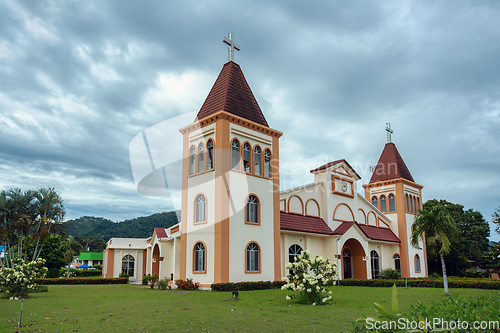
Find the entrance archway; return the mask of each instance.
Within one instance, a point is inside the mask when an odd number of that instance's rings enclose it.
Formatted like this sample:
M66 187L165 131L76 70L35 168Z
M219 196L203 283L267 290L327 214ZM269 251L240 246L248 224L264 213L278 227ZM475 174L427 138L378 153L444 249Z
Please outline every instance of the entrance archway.
M160 257L160 252L158 244L155 244L153 251L153 257L152 270L152 274L157 274L158 277L159 275L159 267L160 261L164 260L162 259L164 258Z
M367 279L366 260L365 253L362 246L356 239L350 238L345 243L342 249L341 270L342 278L345 279L349 278L360 279Z

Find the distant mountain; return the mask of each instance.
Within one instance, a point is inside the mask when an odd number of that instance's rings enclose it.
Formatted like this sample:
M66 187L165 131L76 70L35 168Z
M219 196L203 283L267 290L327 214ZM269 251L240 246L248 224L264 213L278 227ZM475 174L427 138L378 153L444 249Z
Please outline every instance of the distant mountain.
M104 239L106 242L111 238L115 237L120 238L147 238L151 236L155 227L168 228L178 223L176 211L153 214L149 216L136 218L119 222L115 222L101 217L93 217L85 216L65 222L67 234L71 236L87 237L94 236Z

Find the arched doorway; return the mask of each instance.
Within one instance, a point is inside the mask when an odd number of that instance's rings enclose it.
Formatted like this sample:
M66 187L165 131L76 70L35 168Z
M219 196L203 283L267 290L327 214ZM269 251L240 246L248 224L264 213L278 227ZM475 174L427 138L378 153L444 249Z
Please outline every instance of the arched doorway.
M342 270L341 274L343 279L351 278L358 279L366 279L367 277L366 260L365 253L361 244L355 239L352 238L346 241L342 249L342 262L341 264Z
M152 274L157 274L158 277L159 275L159 266L160 262L163 258L160 257L160 252L158 244L155 244L153 251L153 257L152 270Z
M344 279L348 279L353 277L352 266L352 256L350 251L348 248L344 248L343 253L342 251L343 269L343 273Z

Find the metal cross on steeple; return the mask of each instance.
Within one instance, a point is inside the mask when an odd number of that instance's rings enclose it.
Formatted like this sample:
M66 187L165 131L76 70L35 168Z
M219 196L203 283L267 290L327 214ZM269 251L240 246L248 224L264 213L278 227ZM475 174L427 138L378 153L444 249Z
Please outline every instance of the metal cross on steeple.
M390 123L386 123L387 139L387 143L391 143L392 142L391 139L391 135L394 131L391 128Z
M228 35L228 37L223 37L223 42L227 44L228 46L228 55L229 61L234 61L234 50L235 48L238 52L240 50L240 46L238 45L234 42L233 34L231 31Z

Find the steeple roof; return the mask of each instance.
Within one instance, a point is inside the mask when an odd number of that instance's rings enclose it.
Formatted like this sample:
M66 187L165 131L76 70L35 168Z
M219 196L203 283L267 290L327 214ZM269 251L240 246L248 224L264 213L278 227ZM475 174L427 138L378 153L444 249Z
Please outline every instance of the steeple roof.
M383 181L401 178L414 182L414 180L410 172L399 153L394 143L391 142L386 144L377 164L374 171L369 183L373 183Z
M223 67L211 90L197 115L197 119L201 119L221 111L225 111L265 126L269 127L267 122L249 86L239 65L232 61L228 61Z

